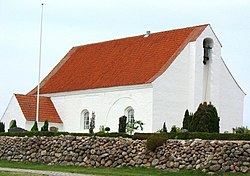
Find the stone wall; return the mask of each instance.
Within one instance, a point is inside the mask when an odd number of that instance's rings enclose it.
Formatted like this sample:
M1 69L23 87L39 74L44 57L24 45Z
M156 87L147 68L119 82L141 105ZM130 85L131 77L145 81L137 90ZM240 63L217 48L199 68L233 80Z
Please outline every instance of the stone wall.
M198 169L211 172L219 171L229 171L246 172L249 170L250 160L250 142L240 141L216 141L194 140L168 140L167 143L162 146L157 148L155 152L148 151L145 147L145 141L136 140L121 138L82 137L67 136L45 137L10 137L0 136L0 159L15 161L23 161L40 162L52 165L73 165L87 167L97 167L101 166L110 167L133 166L138 167L154 167L160 169Z

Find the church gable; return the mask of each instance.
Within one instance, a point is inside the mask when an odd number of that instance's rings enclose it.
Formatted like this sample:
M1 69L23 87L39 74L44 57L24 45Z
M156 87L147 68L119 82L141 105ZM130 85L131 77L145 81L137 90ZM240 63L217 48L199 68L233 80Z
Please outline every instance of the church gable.
M84 90L96 88L101 88L118 86L135 85L149 83L153 81L164 72L182 50L190 41L194 41L208 25L201 25L203 26L198 26L162 32L154 33L147 36L142 35L138 36L104 42L75 47L69 52L66 56L52 71L41 83L41 94L55 93L79 90ZM36 94L36 88L29 93L30 94Z

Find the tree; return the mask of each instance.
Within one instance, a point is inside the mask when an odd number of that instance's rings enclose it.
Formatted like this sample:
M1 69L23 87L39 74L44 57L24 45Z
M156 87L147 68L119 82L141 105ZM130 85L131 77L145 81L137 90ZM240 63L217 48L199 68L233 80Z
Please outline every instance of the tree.
M121 133L125 133L126 131L126 127L127 123L126 125L127 117L125 116L123 116L119 118L119 127L118 132Z
M211 101L208 105L206 102L200 104L197 110L193 115L191 113L189 116L188 111L189 110L186 110L183 121L183 128L186 129L191 132L208 132L210 133L219 132L219 124L220 118L219 120L218 114L216 109L211 103Z
M92 116L90 120L90 124L89 133L94 133L95 123L95 112L92 112Z
M0 122L0 132L5 132L5 126L3 122Z
M185 129L189 130L189 125L190 127L191 118L190 120L191 117L189 113L188 108L185 112L183 122L183 129Z
M127 132L131 135L136 129L137 131L140 126L141 131L143 131L143 127L144 123L143 122L139 120L135 121L133 118L132 121L127 123Z
M177 128L176 125L173 125L171 128L171 129L170 133L176 133L177 132Z
M9 123L9 128L13 128L17 127L16 120L11 120L10 125Z
M166 123L164 122L162 130L162 132L167 132Z
M46 121L45 119L44 124L41 128L41 131L48 131L49 124L47 119Z
M32 132L38 131L38 126L37 121L35 121L33 127L31 129Z

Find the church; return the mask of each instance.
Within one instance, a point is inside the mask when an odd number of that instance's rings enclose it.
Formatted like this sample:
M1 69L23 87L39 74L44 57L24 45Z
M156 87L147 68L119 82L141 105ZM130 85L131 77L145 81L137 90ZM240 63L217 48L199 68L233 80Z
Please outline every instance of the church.
M59 131L76 132L89 132L91 114L95 113L95 127L94 132L98 132L100 126L110 127L110 132L118 132L119 117L126 115L128 121L135 120L141 120L144 124L143 132L155 132L161 129L165 121L169 132L173 124L181 128L185 110L195 112L199 104L203 102L211 102L217 109L220 119L220 132L227 131L231 132L234 127L243 125L243 107L245 94L231 74L221 55L222 45L209 24L154 33L147 32L143 35L136 36L73 47L40 83L39 130L46 118L51 126L58 127ZM1 121L5 123L5 129L9 129L10 120L16 120L18 127L30 130L34 123L36 116L36 103L37 87L25 95L14 94L2 117Z

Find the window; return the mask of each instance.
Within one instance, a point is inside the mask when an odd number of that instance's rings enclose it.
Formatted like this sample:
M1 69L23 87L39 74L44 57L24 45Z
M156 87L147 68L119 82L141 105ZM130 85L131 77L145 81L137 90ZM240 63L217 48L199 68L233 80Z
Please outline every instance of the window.
M83 129L89 129L89 111L85 110L82 112L83 124Z
M125 114L128 118L127 121L130 125L134 120L134 109L131 107L129 107L125 109Z

